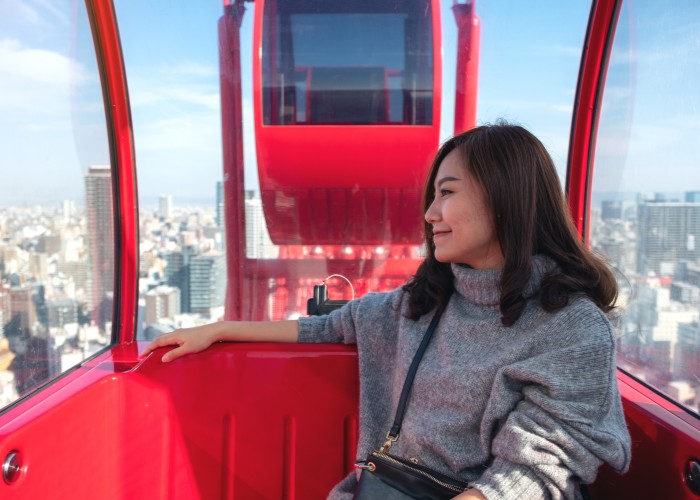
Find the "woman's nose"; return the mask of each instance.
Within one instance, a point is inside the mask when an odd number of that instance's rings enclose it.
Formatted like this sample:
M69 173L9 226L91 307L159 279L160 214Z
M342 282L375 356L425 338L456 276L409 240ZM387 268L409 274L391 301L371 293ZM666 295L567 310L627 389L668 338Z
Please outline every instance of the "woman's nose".
M433 199L433 201L428 208L424 216L426 221L427 222L431 224L438 220L439 220L439 211L435 206L435 202Z

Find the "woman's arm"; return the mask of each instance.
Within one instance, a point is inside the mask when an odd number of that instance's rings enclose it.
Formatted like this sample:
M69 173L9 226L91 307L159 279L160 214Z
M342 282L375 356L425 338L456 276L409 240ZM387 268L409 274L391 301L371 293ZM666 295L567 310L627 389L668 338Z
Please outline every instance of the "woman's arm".
M492 460L480 478L470 482L487 497L505 500L549 496L553 498L574 498L580 483L592 484L601 464L606 462L619 472L626 471L630 460L630 440L625 421L616 378L615 353L615 339L610 325L600 310L586 301L581 300L574 303L555 320L552 332L542 336L540 354L500 368L492 387L490 409L485 416L487 433L494 436L490 444ZM513 401L514 407L510 408L511 403L503 405L502 401Z
M141 356L145 356L157 348L172 345L179 345L176 349L171 350L162 357L162 362L168 362L187 354L197 353L204 350L214 343L220 341L247 342L298 342L298 321L294 320L285 321L259 322L219 322L192 328L179 329L156 338L145 350Z

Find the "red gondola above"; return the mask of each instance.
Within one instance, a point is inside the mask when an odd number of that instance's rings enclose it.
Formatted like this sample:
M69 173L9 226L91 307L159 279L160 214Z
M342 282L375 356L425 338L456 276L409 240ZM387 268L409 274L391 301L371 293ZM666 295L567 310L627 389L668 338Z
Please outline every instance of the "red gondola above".
M280 244L313 244L317 245L419 243L420 189L430 158L438 145L441 96L441 45L439 2L435 0L400 2L385 0L359 2L306 0L299 2L268 0L256 3L254 69L255 128L260 185L267 225L273 242Z

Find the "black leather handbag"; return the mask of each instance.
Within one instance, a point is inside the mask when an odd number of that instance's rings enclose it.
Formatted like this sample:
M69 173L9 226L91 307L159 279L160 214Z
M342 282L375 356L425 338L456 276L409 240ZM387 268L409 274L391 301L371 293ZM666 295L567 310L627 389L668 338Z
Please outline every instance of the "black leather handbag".
M452 498L469 489L468 483L444 474L422 465L415 459L408 460L388 453L392 445L398 438L410 390L419 364L442 314L441 308L435 314L423 338L409 369L401 394L392 428L387 435L387 440L381 448L370 453L366 460L356 463L356 467L363 469L354 497L355 500L403 500L407 499L440 500Z

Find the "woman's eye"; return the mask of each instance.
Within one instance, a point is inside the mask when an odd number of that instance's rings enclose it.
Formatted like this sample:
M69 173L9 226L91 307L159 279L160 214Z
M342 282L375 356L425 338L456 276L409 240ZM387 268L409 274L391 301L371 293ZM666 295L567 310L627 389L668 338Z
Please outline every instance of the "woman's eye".
M440 191L440 195L444 197L445 196L451 193L452 191L445 189L441 189Z

